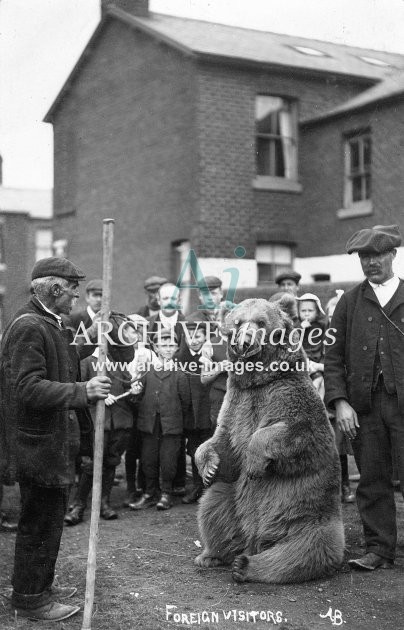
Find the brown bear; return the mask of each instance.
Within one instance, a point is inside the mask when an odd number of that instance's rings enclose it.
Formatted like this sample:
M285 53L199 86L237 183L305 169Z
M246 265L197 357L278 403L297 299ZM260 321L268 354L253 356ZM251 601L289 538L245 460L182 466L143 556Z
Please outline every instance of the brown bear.
M204 549L195 561L198 566L207 567L233 563L233 580L275 583L300 582L328 575L341 565L344 553L344 535L340 499L340 465L333 434L323 402L315 390L307 373L305 355L298 342L299 330L294 330L291 320L278 304L261 299L248 299L236 307L226 319L226 330L228 337L228 355L234 366L229 375L227 391L218 419L218 425L213 437L200 446L196 453L196 464L207 488L199 503L198 522Z

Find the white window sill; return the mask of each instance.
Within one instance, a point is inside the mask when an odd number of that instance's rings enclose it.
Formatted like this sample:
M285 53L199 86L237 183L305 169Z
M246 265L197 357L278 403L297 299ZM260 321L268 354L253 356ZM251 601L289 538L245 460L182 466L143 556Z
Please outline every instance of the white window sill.
M0 271L6 271L7 269L7 265L4 263L0 263Z
M280 177L262 176L256 176L252 181L252 185L254 189L263 190L268 190L286 192L293 192L298 193L302 192L302 185L297 181L285 178Z
M350 207L337 210L337 217L340 219L346 219L364 216L371 215L373 212L372 201L370 200L355 203Z

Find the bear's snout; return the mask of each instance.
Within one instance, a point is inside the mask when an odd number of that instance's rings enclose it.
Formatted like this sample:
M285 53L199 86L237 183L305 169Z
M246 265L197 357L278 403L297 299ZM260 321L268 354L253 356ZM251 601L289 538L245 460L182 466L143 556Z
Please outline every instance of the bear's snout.
M264 330L259 328L257 324L253 322L246 322L239 326L238 331L233 331L230 340L230 344L234 353L241 358L248 357L256 354L261 351L261 348Z

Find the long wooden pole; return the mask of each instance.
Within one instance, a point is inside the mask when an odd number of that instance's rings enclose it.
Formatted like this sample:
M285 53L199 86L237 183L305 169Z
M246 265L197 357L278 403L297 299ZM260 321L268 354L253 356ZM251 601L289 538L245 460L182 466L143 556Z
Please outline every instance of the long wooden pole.
M95 435L94 445L92 503L86 583L85 603L82 630L91 630L91 623L94 600L96 563L96 559L98 539L98 532L101 502L102 480L103 447L104 443L105 405L104 400L98 400L96 404ZM112 271L113 251L113 241L114 219L103 219L103 290L101 312L101 322L108 321L110 312ZM98 376L106 376L107 338L102 336L99 346L99 365L103 367L98 372Z

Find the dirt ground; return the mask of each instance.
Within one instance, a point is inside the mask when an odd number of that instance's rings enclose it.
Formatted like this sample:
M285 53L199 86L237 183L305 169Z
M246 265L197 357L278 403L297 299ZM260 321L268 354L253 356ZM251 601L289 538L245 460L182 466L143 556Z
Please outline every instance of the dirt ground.
M394 570L378 570L371 573L351 572L346 563L333 578L295 585L268 585L252 583L238 584L232 581L230 568L200 569L192 563L198 552L199 538L196 520L197 505L182 505L179 498L171 511L160 512L153 508L137 513L121 507L125 492L125 482L113 489L112 505L119 510L119 520L100 523L94 612L91 630L156 630L197 627L203 630L239 630L275 628L282 630L318 630L341 626L353 630L401 630L404 626L404 503L400 493L396 493L399 534L398 558ZM84 600L90 516L88 511L85 522L75 527L65 529L57 566L60 583L77 586L78 592L70 601L84 608ZM43 623L14 619L7 599L12 563L15 534L0 532L0 626L0 630L39 628L82 629L82 613L57 624ZM361 530L356 505L343 505L347 545L346 560L363 552ZM9 514L16 517L18 513L18 487L6 488L4 506Z

